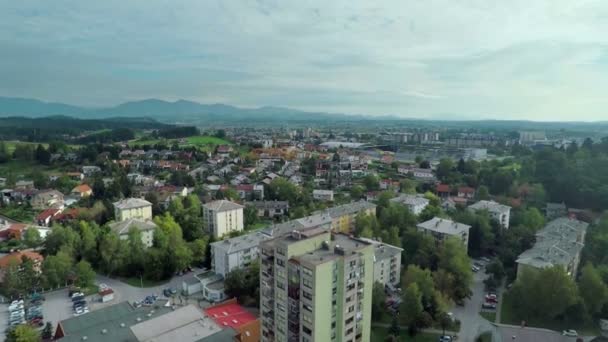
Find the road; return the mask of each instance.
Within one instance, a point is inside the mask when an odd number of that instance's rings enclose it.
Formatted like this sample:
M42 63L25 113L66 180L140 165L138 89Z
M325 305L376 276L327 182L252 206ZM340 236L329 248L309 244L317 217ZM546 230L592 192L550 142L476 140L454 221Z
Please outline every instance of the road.
M484 332L488 331L492 332L495 337L497 334L496 327L479 315L479 311L484 300L485 290L483 282L487 276L484 267L478 272L474 274L474 281L471 290L472 290L472 294L471 298L465 300L464 306L455 306L452 312L455 318L459 320L461 324L459 335L459 341L474 341L477 336Z

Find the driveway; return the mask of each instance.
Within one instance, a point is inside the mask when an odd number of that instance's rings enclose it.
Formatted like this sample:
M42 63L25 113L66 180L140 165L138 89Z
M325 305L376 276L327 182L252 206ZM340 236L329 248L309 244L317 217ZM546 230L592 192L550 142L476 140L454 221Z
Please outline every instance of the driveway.
M485 267L482 267L480 271L474 274L474 280L471 288L472 292L471 298L465 300L464 307L456 306L451 310L455 318L461 321L461 325L459 335L459 341L474 341L477 336L484 332L489 331L496 335L496 331L495 326L479 315L479 311L484 300L485 291L483 282L486 278Z
M547 342L575 342L577 338L563 336L558 332L546 329L525 327L527 328L522 328L518 326L502 325L497 326L498 333L500 339L499 342L540 342L538 341ZM593 337L584 337L583 341L590 341Z

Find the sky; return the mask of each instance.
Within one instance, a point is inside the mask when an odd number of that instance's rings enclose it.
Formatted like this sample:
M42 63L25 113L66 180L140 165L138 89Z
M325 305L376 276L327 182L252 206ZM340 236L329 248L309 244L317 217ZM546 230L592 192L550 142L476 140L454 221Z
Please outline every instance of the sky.
M282 106L304 110L435 119L522 119L548 121L579 121L608 120L608 0L389 0L385 1L197 0L105 0L101 1L65 0L0 1L0 96L26 97L93 107L116 105L121 102L151 98L170 100L186 99L206 103L222 103L245 107Z

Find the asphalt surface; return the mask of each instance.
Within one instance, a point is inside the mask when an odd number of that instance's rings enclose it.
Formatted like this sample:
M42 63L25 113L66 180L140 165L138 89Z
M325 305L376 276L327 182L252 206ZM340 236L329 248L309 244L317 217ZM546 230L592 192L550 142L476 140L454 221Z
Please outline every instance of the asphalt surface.
M451 310L456 319L460 320L461 324L458 341L474 341L477 336L484 332L489 331L496 335L497 333L494 325L479 315L482 303L484 302L485 291L483 282L486 278L485 267L478 272L474 274L474 280L471 288L472 292L472 295L470 299L466 299L463 306L456 306Z

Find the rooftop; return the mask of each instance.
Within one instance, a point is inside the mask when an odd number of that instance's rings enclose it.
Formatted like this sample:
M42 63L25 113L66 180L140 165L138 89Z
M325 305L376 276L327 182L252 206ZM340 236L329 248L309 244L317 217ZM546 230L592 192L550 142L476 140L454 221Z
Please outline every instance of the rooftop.
M403 249L395 246L378 241L370 239L364 238L358 238L361 240L369 243L374 246L374 253L375 261L385 260L393 257L397 255L400 255Z
M357 201L342 205L329 208L319 211L314 212L313 215L315 214L328 215L332 218L342 217L340 216L355 214L363 210L372 209L376 209L376 204L363 200Z
M203 206L208 209L213 211L220 212L231 210L237 210L235 209L245 208L241 205L227 200L216 200L218 201L214 201L204 204Z
M127 198L113 203L115 207L115 208L122 209L128 209L144 207L148 206L152 206L152 204L146 200L138 198Z
M220 326L225 327L238 328L249 323L250 322L256 320L255 316L249 312L243 307L233 301L228 303L211 306L204 310L206 314Z
M214 242L210 245L215 249L220 249L225 250L228 254L247 249L257 247L259 243L272 237L268 235L261 231L256 231L251 233L220 241Z
M521 254L517 259L517 263L527 265L538 268L550 267L556 265L567 265L571 263L582 250L584 246L584 238L588 224L584 222L573 219L563 217L554 220L550 222L536 234L537 237L535 245Z
M428 205L430 201L427 199L422 195L403 194L395 198L390 199L390 202L392 202L409 206L417 206L421 205L424 206Z
M146 341L153 342L173 342L177 341L184 342L194 342L219 332L223 329L211 319L204 316L201 310L197 309L194 305L190 305L176 309L161 316L157 316L144 322L133 325L130 329L138 341L142 342Z
M441 234L454 235L460 234L469 230L471 226L464 224L456 222L450 220L437 217L435 217L432 219L418 224L417 227L439 233Z
M144 220L136 218L131 218L124 221L110 223L109 225L110 229L117 233L119 235L128 234L129 230L133 227L142 231L154 230L157 226L153 221L149 220Z
M492 201L482 200L478 202L469 206L470 209L475 210L486 210L490 212L508 213L512 207L505 205Z
M252 201L244 203L247 206L252 206L258 209L280 209L289 208L289 203L286 201Z
M333 234L331 240L325 242L323 247L314 251L294 257L294 259L302 263L307 263L317 265L330 261L345 255L354 254L361 251L366 248L371 247L370 243L360 239L353 238L344 234Z

